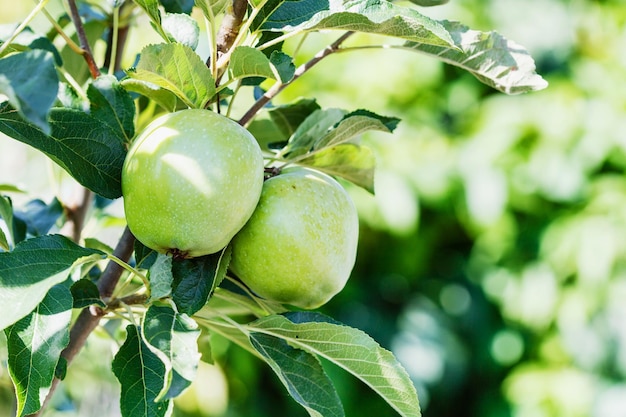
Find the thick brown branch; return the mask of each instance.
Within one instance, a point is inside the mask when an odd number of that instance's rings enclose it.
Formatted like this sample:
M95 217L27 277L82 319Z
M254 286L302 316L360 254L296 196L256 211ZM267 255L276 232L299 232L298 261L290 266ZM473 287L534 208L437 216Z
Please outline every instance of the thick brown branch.
M83 347L87 339L91 333L98 325L100 320L107 312L97 307L90 307L82 310L70 332L70 340L68 345L61 354L61 357L69 364ZM99 289L101 298L105 301L109 299L124 269L114 262L110 261L101 276L97 284ZM126 227L113 253L114 256L124 261L128 261L133 253L135 239L131 232ZM51 386L44 403L38 413L32 416L40 416L44 411L48 403L56 389L60 380L54 377Z
M70 9L70 15L76 30L80 45L83 51L83 56L89 68L92 78L96 78L100 76L100 71L94 59L82 22L75 0L68 0L68 4Z
M351 36L354 32L349 31L344 34L334 42L319 52L310 60L297 68L292 79L284 83L276 82L264 95L260 97L242 117L238 122L243 126L250 122L255 115L259 111L280 92L290 84L297 79L327 56L341 50L340 46L347 38Z

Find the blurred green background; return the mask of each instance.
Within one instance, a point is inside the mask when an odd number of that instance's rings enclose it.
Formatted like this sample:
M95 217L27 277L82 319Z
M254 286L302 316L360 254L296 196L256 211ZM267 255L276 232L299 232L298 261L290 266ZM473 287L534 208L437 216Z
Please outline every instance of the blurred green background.
M538 72L551 83L545 91L510 97L493 91L463 71L413 53L388 50L336 54L321 63L281 95L277 101L284 103L302 96L315 97L323 107L362 108L403 119L394 135L372 134L363 139L377 151L378 163L375 198L358 189L350 189L361 213L362 227L358 261L349 284L322 311L341 321L364 330L397 355L416 384L425 417L617 417L626 416L626 96L626 8L623 1L495 0L452 0L447 5L423 10L424 14L439 19L458 20L477 30L494 30L526 47L537 62ZM272 372L257 359L217 338L212 345L217 365L202 365L197 382L178 401L177 417L222 416L234 417L305 416L305 412L290 399ZM108 366L116 346L104 337L94 338L72 366L49 416L117 416L119 389ZM50 192L64 193L62 177L40 154L6 138L0 138L0 183L18 182L29 194L19 198L50 197ZM347 416L379 417L396 415L379 397L348 375L329 367L345 405ZM10 416L13 396L5 366L6 349L0 346L0 416ZM0 0L0 19L6 22L19 20L34 3ZM309 38L302 48L312 54L337 34ZM87 232L97 234L106 221L88 225ZM145 39L148 28L134 34L133 43ZM119 205L111 206L111 214L119 213ZM112 236L120 229L113 221ZM351 42L369 42L365 36Z

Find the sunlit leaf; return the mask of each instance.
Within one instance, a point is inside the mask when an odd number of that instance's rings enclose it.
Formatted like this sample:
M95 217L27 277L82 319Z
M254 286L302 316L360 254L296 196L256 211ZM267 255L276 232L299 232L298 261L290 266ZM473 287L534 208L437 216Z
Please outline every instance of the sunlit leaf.
M346 113L344 110L333 108L330 109L317 110L312 113L298 126L296 130L290 138L288 143L281 153L287 155L291 158L304 154L313 148L320 138L325 136L330 129L342 120Z
M230 2L227 0L215 0L217 1L209 0L195 0L195 4L201 9L205 17L211 22L215 21L215 17L223 11Z
M123 417L163 417L167 415L170 404L169 400L157 402L155 401L161 391L166 372L166 367L160 359L147 345L141 337L140 328L131 324L126 327L127 336L125 341L115 356L112 363L112 369L121 386L120 409Z
M163 388L156 401L176 397L191 384L195 377L200 357L198 350L198 339L200 332L195 321L185 314L178 314L168 303L155 303L149 307L145 314L142 326L143 334L146 342L163 362L166 368L165 377L163 383Z
M341 401L332 382L325 372L316 356L302 350L291 347L283 339L260 333L251 333L250 338L252 345L263 357L295 400L306 409L311 417L341 417L345 415Z
M498 90L508 94L515 94L543 89L547 87L547 82L535 72L536 68L534 61L526 49L495 32L488 33L472 30L465 26L456 22L445 22L441 22L450 33L456 48L426 44L421 42L406 42L405 47L431 55L449 64L457 66L468 71L482 82Z
M131 78L126 78L120 82L127 91L138 93L152 100L169 112L173 112L176 108L177 104L177 98L175 94L169 90L168 90L150 82L140 80Z
M72 297L66 285L57 285L52 287L37 306L34 311L11 326L5 329L8 351L8 369L16 390L17 404L17 416L29 415L38 411L42 405L53 379L61 351L66 347L69 341L69 326L71 318Z
M405 370L399 363L392 353L384 349L369 336L360 330L343 325L325 321L295 322L282 315L273 315L258 319L247 327L252 333L257 332L283 339L291 346L319 356L344 369L368 385L403 417L416 417L421 416L419 404L414 386ZM308 315L309 320L315 315Z
M256 77L261 77L273 79L276 79L275 73L272 70L269 58L260 51L254 48L245 46L239 46L233 50L229 64L229 69L233 78Z
M209 69L198 55L190 47L180 44L158 44L145 47L142 51L136 68L130 70L126 73L132 78L153 84L172 92L188 106L192 108L203 108L215 94L215 83Z
M375 156L371 149L367 147L349 143L346 143L326 148L304 159L298 161L299 165L309 166L333 176L341 177L365 189L373 194L374 192L374 186Z
M42 50L34 50L16 54L0 59L0 93L7 96L12 106L19 111L21 115L44 132L49 134L50 128L48 121L48 114L57 96L59 82L52 53Z
M80 110L65 108L56 108L51 110L50 115L51 134L47 135L37 127L23 119L7 102L0 104L0 132L29 145L43 152L71 175L80 183L91 190L105 197L113 199L121 197L121 170L127 151L123 143L125 139L117 137L117 132L112 130L102 120Z
M173 276L172 273L172 257L162 254L158 254L153 264L149 268L150 296L150 300L155 300L169 296L172 291Z
M13 251L0 253L0 305L11 306L0 314L0 329L3 329L30 313L44 297L50 288L66 279L72 267L77 265L77 260L85 261L91 256L98 258L102 257L101 252L80 247L64 236L58 235L46 235L40 237L29 239L18 244Z
M365 132L375 130L390 133L394 130L399 120L396 118L390 118L377 115L371 112L358 111L347 115L331 130L326 134L320 137L315 143L313 149L315 150L344 143L360 135Z

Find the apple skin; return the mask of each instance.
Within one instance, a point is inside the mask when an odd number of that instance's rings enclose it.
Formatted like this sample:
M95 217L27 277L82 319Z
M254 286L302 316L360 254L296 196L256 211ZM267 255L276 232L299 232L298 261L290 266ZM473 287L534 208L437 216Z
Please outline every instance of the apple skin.
M263 157L259 146L255 139L245 128L228 118L207 110L197 109L186 109L159 117L144 129L131 146L122 169L122 188L126 219L131 232L146 246L162 253L169 253L182 258L196 257L214 253L224 248L250 217L258 202L263 184Z
M232 241L232 255L230 268L255 294L268 299L306 309L314 309L324 304L344 288L355 263L359 231L358 214L351 199L343 187L331 177L315 170L297 167L285 170L280 174L265 181L259 204L248 222Z

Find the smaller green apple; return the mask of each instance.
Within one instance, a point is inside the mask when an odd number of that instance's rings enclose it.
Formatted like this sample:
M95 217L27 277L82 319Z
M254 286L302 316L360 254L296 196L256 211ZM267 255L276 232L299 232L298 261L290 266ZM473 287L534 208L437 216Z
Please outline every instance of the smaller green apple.
M250 217L259 199L263 183L263 157L259 146L254 137L244 128L231 119L207 110L187 109L159 117L141 132L132 144L125 161L122 172L122 188L126 218L130 230L145 246L163 253L170 253L178 257L196 257L214 253L224 248Z
M261 297L307 309L316 308L324 304L345 287L355 262L359 228L357 211L345 189L331 177L315 170L297 167L285 170L280 174L265 181L259 203L250 219L232 241L232 256L230 268L251 290Z

